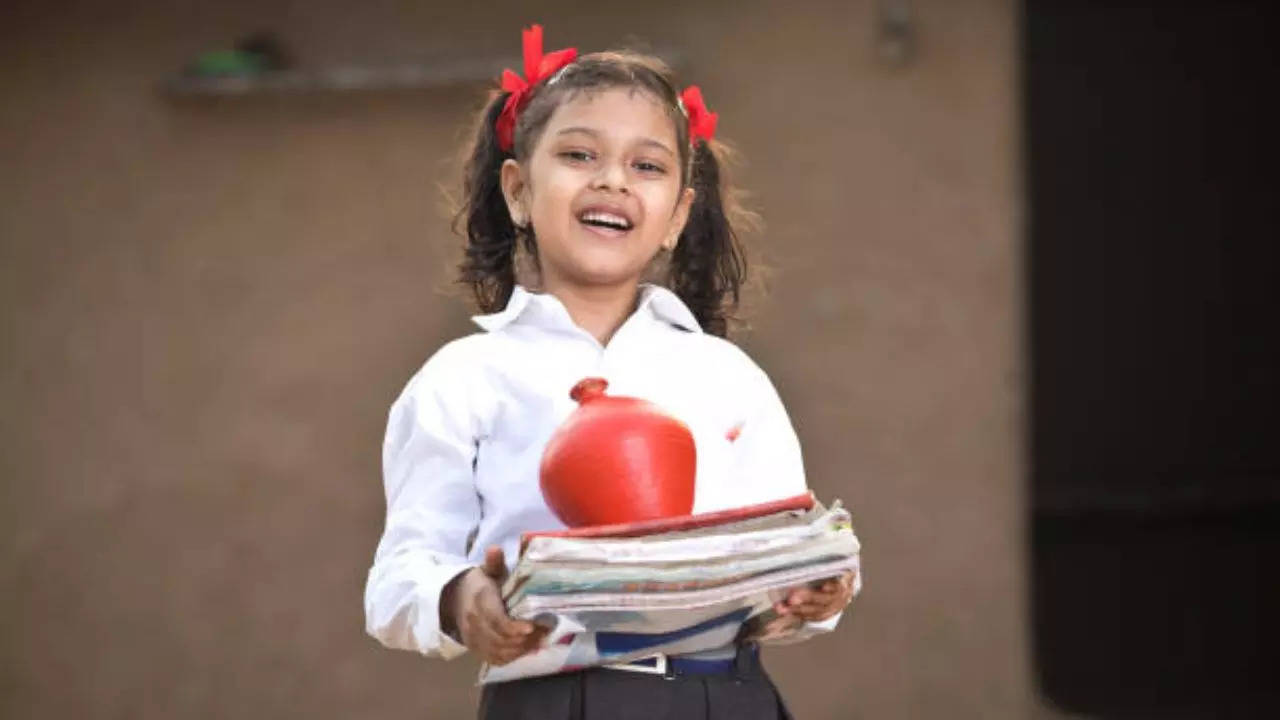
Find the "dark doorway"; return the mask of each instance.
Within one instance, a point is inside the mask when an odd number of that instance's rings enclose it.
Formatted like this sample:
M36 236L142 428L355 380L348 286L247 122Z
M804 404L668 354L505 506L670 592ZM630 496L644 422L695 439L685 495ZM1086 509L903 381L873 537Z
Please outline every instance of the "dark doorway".
M1029 217L1033 617L1036 670L1042 693L1062 708L1104 718L1262 716L1280 712L1280 562L1280 310L1276 288L1280 278L1280 167L1277 162L1277 12L1270 2L1126 2L1028 0L1023 17L1025 120Z

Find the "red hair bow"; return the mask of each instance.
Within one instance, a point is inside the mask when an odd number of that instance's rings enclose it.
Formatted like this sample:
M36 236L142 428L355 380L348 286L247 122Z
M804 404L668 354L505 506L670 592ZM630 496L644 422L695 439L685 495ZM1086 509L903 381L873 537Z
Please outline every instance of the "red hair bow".
M541 25L535 24L523 30L523 60L525 77L522 78L509 68L502 72L501 85L503 91L510 93L495 126L499 145L502 150L510 152L513 146L516 122L519 113L527 103L536 85L576 59L578 51L574 48L568 48L543 55L543 29Z
M690 86L681 93L680 99L689 121L689 134L691 142L701 139L709 142L714 136L718 120L718 113L710 112L705 104L700 87L696 86Z

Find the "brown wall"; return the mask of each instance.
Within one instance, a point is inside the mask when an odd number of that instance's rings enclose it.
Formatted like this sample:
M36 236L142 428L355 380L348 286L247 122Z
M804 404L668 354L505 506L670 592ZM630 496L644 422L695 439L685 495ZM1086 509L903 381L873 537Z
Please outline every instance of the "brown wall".
M437 183L454 183L448 160L481 89L171 102L157 96L155 85L192 55L264 26L280 29L302 58L319 62L516 54L523 21L548 23L548 45L597 49L635 36L685 51L689 79L700 83L748 162L741 177L769 225L759 245L778 270L746 344L776 380L803 439L812 484L823 498L839 496L852 506L865 547L867 590L836 635L769 653L771 668L800 718L1025 717L1037 711L1032 689L1025 608L1015 7L1009 0L916 1L918 57L897 70L876 60L873 3L653 3L621 7L550 1L533 16L518 3L134 3L18 4L4 12L0 121L0 395L6 402L0 445L4 516L0 715L7 717L470 717L474 662L440 663L382 649L362 634L361 589L383 516L378 454L387 406L410 373L444 340L468 331L463 303L442 293L454 247L439 209Z

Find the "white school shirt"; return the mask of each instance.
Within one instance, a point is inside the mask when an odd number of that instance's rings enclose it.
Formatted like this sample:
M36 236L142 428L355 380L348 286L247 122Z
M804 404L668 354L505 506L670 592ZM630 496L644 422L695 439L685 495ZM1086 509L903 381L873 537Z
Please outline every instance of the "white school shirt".
M500 545L510 569L516 559L521 532L565 528L546 504L539 487L539 468L543 450L553 432L576 407L569 390L584 377L604 377L608 394L646 398L688 424L696 445L695 514L794 496L807 491L800 444L781 401L768 377L741 349L724 339L703 333L691 311L671 290L644 284L637 308L605 346L574 322L558 298L516 287L504 311L472 318L485 331L450 342L437 351L412 378L391 407L382 455L387 509L386 523L368 578L364 597L367 632L386 646L449 659L467 649L440 629L438 605L442 588L459 573L482 564L486 547ZM811 632L831 630L839 618L809 624Z

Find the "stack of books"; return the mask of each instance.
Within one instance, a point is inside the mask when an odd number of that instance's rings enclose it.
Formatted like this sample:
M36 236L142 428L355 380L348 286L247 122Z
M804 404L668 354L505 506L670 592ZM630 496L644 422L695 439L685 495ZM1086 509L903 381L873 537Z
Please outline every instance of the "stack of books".
M496 682L606 664L623 663L657 654L686 654L731 646L745 631L774 617L772 607L792 588L818 582L858 568L860 547L848 512L837 501L828 509L808 495L721 512L636 523L525 534L517 564L503 585L503 596L512 617L530 620L550 630L543 648L506 665L482 667L481 682Z

